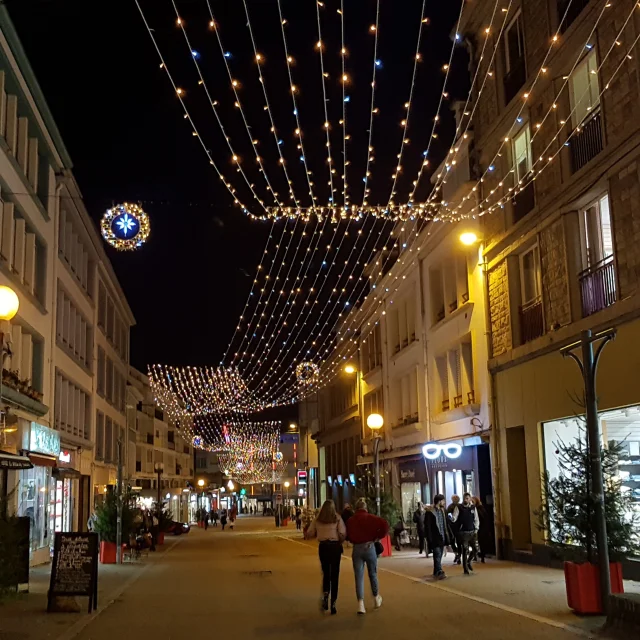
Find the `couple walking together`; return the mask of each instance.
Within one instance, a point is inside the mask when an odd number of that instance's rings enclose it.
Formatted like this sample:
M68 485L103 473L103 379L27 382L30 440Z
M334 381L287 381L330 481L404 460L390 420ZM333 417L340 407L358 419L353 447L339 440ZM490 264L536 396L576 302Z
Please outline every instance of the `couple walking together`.
M323 577L323 595L321 606L324 611L329 610L329 599L331 604L331 614L335 616L338 592L340 565L343 549L342 544L346 539L353 544L352 560L355 576L356 595L358 602L358 614L366 614L364 599L364 571L366 566L374 599L374 608L379 608L383 602L379 592L377 572L378 541L388 534L388 523L384 519L369 513L365 499L359 499L355 506L355 512L348 520L346 525L342 518L337 514L334 502L330 500L325 501L320 512L306 532L306 539L317 537L319 541L319 555Z

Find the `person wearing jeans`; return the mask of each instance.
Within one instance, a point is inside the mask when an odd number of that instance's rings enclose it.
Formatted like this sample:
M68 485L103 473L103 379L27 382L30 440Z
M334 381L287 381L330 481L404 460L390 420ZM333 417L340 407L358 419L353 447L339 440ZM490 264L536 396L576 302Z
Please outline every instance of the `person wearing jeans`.
M375 542L388 535L389 524L382 518L368 513L366 501L362 498L357 501L355 514L347 521L347 538L353 545L352 561L355 575L356 589L358 604L358 614L362 615L366 613L364 601L364 569L366 565L374 601L375 608L379 608L382 603L382 598L379 593L379 588L377 574L377 555Z
M446 575L442 568L442 559L445 546L450 545L453 538L447 514L445 508L445 497L441 494L437 494L434 498L434 503L433 507L427 510L425 516L425 531L429 547L433 553L433 576L437 579L445 579Z
M337 614L336 605L338 593L341 556L343 552L342 543L346 536L346 527L341 517L337 514L333 500L327 500L323 505L320 512L306 531L305 538L309 539L317 537L319 541L319 556L323 577L322 584L323 596L321 602L321 609L325 612L329 607L329 596L331 600L331 615Z

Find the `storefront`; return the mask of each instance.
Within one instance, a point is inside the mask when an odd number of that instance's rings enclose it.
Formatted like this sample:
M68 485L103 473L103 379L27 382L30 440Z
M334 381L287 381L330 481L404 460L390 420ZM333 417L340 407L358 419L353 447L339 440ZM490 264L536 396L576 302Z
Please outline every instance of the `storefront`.
M419 502L426 504L431 504L431 496L428 471L425 458L421 455L416 455L404 459L398 463L398 470L401 492L401 499L402 513L406 523L412 523L413 514L416 509Z
M19 471L17 490L17 516L28 517L30 521L30 565L46 563L50 558L50 547L55 529L56 515L56 504L51 502L52 488L55 495L56 482L53 478L53 471L60 454L60 439L57 431L34 422L22 424L22 450L34 466L30 469L23 469Z
M49 511L50 519L50 529L55 532L69 532L78 530L77 518L80 522L83 514L75 515L75 508L79 490L77 485L82 474L76 469L77 463L77 452L70 449L61 449L56 466L53 471L52 476ZM87 513L85 521L89 519Z

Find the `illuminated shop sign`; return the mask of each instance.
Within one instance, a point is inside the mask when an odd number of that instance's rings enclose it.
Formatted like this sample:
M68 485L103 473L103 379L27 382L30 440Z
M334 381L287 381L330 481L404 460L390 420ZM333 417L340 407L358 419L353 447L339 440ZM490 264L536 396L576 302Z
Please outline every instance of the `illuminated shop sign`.
M424 445L422 450L424 457L430 460L435 460L442 456L444 456L449 459L454 459L460 457L462 450L462 446L455 443L447 443L443 444L433 443L429 443Z
M39 453L52 456L58 459L61 449L59 432L34 422L30 422L29 437L27 444L23 448L33 453Z

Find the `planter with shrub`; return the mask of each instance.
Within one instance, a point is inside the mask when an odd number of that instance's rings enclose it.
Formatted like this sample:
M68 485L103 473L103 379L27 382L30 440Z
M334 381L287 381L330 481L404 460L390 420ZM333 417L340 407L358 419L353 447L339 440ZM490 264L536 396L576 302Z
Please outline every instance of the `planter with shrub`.
M95 514L94 531L99 534L100 544L100 562L104 564L112 564L116 562L117 518L117 505L118 501L117 497L113 491L109 491L105 496L104 502L96 507ZM130 535L134 528L134 516L128 496L123 496L122 513L122 544L125 545L129 540Z

